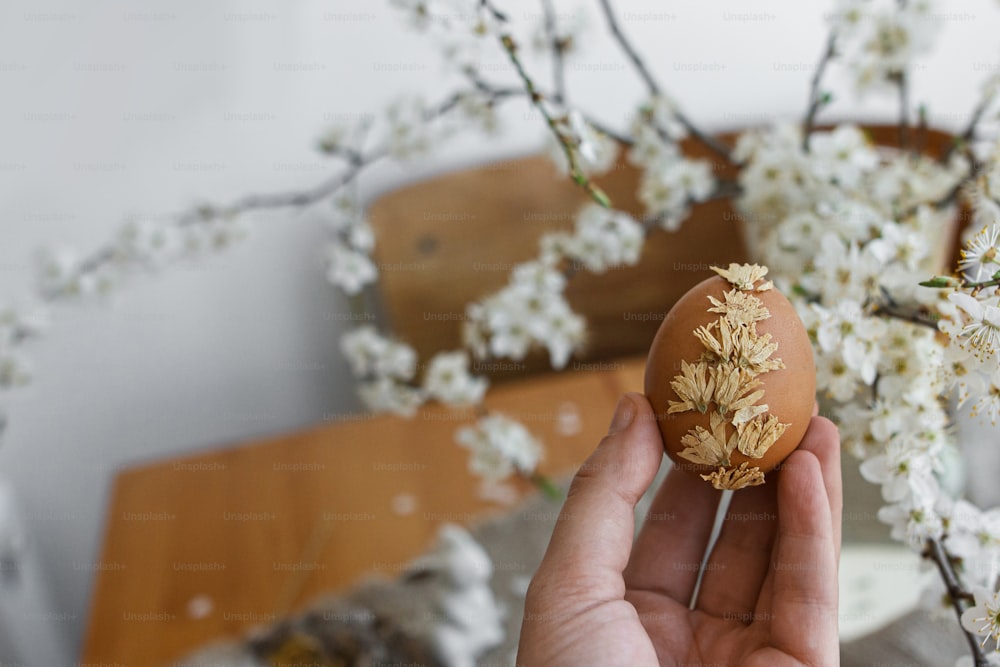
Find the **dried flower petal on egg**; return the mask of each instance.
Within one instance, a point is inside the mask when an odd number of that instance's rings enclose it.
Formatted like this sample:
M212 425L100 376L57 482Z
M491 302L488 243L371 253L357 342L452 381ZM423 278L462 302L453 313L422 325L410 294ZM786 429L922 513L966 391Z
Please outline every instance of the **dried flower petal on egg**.
M687 292L668 313L653 342L646 368L646 393L656 412L666 451L681 468L695 473L718 489L740 489L765 483L765 475L797 447L810 421L815 391L815 370L809 338L792 305L765 277L769 269L755 264L731 264L725 269L711 267L719 275L704 281Z

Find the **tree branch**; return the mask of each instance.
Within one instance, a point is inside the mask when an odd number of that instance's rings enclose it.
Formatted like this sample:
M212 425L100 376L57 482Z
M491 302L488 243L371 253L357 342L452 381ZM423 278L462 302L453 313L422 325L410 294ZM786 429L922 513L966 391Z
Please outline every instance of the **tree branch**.
M803 131L802 148L804 152L809 152L810 137L814 129L815 119L820 108L829 101L827 95L821 94L819 89L826 68L831 59L836 56L836 32L831 30L824 50L811 80L809 98L809 105L803 125Z
M973 601L971 595L964 590L953 568L947 551L938 540L929 537L922 555L936 564L945 586L959 622L959 627L966 637L976 667L987 667L988 663L980 645L972 634L961 625L961 616L966 609L968 603Z
M559 104L564 104L566 99L564 56L564 50L565 46L559 38L556 25L556 14L551 0L541 0L544 18L544 26L548 43L552 53L553 63L553 81L554 91L552 99Z
M662 90L643 60L635 49L622 32L615 16L609 0L600 0L603 11L610 31L643 80L651 96L658 97L662 96ZM680 109L674 109L674 114L678 122L694 137L705 146L728 162L733 163L729 148L724 144L696 127Z
M899 100L899 141L900 149L903 150L910 148L909 88L909 81L906 72L898 72L893 76L893 80L897 87Z
M579 164L575 148L570 144L570 140L559 127L556 120L545 106L544 97L537 89L533 81L526 71L517 53L517 47L512 37L508 34L504 34L499 38L524 85L529 95L531 102L543 117L561 147L568 164L570 175L573 181L587 192L595 202L606 208L611 208L610 198L586 176Z
M388 156L390 152L384 147L375 148L365 153L356 149L329 145L322 150L329 154L339 154L348 160L347 168L312 187L303 190L246 195L229 204L223 206L199 205L175 217L173 224L178 227L187 227L219 218L232 217L249 212L285 208L300 208L310 206L329 197L356 179L362 170ZM113 246L104 246L91 253L78 264L72 277L79 277L89 274L114 261L119 254ZM425 112L423 120L428 123L446 115L456 108L468 91L456 91ZM494 88L485 84L475 88L493 102L524 94L520 88ZM68 295L65 290L40 290L42 300L51 301Z

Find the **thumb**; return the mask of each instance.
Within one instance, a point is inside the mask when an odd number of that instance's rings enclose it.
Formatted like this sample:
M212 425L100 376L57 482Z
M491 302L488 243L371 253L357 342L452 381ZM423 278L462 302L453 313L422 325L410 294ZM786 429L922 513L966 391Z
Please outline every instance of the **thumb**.
M635 528L634 507L654 479L663 455L662 441L652 409L644 396L632 393L621 396L609 432L576 474L538 572L564 598L582 585L587 600L620 599L624 593L622 573L629 559Z

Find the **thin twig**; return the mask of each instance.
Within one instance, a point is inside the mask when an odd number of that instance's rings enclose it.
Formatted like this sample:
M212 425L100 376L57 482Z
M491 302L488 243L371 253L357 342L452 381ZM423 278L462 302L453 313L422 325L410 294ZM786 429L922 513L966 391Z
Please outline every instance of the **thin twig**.
M662 96L662 90L643 60L635 49L622 32L615 16L609 0L601 0L601 5L610 31L643 80L651 96L656 97ZM672 111L677 120L692 136L709 149L731 164L732 160L729 148L723 143L696 127L681 110L676 108Z
M489 0L480 0L480 6L485 9L499 22L504 23L508 21L506 14L501 11Z
M977 179L987 164L976 159L971 150L967 150L967 157L970 163L970 167L968 173L962 178L943 196L931 203L935 209L941 210L957 202L959 196L967 185ZM909 212L915 212L916 207Z
M828 100L826 95L820 93L820 85L829 61L836 55L836 32L831 30L824 50L811 80L809 98L809 107L803 125L803 131L802 148L804 152L809 152L810 137L814 129L815 120L819 110Z
M558 123L546 107L544 103L544 97L537 89L533 81L526 71L517 53L517 47L512 37L508 34L504 34L499 38L502 44L524 85L534 106L541 114L561 147L568 164L570 175L573 181L587 192L595 202L606 208L610 208L611 202L607 194L592 182L583 171L579 164L575 147L571 145L570 140L559 127Z
M556 23L556 14L551 0L541 0L544 18L544 27L548 43L552 53L553 64L553 80L554 92L551 99L560 104L564 104L566 99L564 56L564 45L558 35Z
M937 331L939 327L938 324L939 316L924 310L910 311L886 304L876 305L872 312L872 316L880 316L907 322L916 325L932 329Z
M909 80L906 72L897 72L892 78L897 87L899 100L899 146L901 150L907 150L910 146Z
M983 116L995 98L995 96L987 94L982 97L972 113L963 131L957 136L940 157L940 162L945 163L957 149L962 148L975 138L977 127Z
M976 667L987 667L988 663L980 645L972 634L961 625L961 617L972 597L968 592L964 590L952 566L948 553L938 539L928 538L923 556L935 562L944 583L953 607L959 620L959 627L965 635L971 651Z
M529 92L521 87L510 87L506 88L500 87L483 79L475 70L470 68L463 72L475 88L480 91L489 94L498 98L502 97L529 96ZM603 122L582 111L581 115L587 123L597 130L606 135L625 145L633 145L635 140L630 136L609 126ZM540 90L536 90L543 97L553 97Z

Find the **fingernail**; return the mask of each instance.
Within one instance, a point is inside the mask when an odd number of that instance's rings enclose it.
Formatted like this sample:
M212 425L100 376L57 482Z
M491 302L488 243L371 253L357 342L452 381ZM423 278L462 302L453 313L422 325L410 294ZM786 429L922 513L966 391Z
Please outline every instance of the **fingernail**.
M627 395L623 395L618 401L608 434L613 434L623 430L631 424L635 415L635 407L633 402Z

